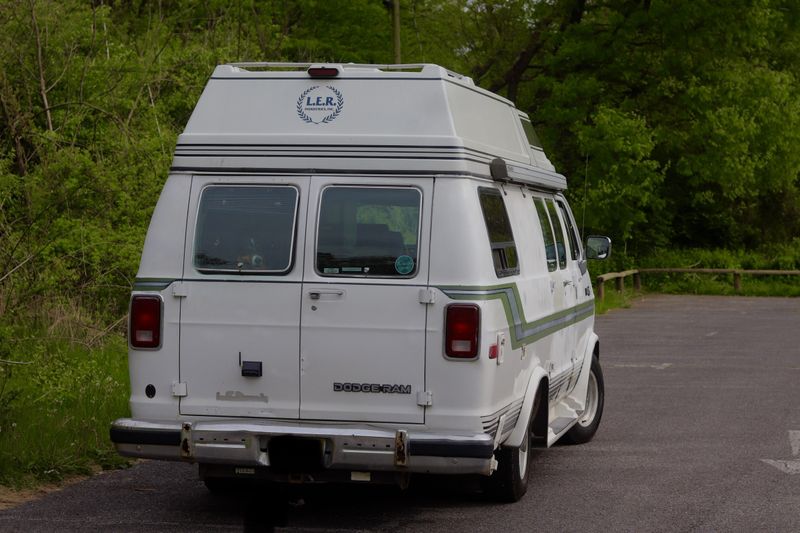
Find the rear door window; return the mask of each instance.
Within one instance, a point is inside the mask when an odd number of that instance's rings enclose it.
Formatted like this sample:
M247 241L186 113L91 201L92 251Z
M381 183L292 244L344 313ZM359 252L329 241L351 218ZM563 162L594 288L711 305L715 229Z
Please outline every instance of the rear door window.
M489 237L493 261L497 277L502 277L514 275L520 273L517 252L513 234L508 216L501 193L497 189L479 188L479 194L480 202Z
M418 247L422 196L420 190L413 188L332 186L324 189L321 198L317 232L316 269L321 276L393 277L408 278L415 276L418 269Z
M252 274L285 274L292 269L298 196L298 190L291 186L260 186L209 186L203 190L199 206L195 236L193 264L201 273Z

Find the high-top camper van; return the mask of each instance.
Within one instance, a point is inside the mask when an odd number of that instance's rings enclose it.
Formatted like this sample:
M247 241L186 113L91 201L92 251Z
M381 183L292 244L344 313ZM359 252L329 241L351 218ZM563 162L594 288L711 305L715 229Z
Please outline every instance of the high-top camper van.
M132 417L114 421L110 437L125 456L195 462L209 488L219 488L238 478L282 482L346 482L407 483L411 473L481 474L486 492L499 500L516 501L527 489L531 446L550 446L561 438L578 444L590 440L600 424L604 397L598 338L594 332L594 300L586 259L605 257L611 248L609 239L593 236L585 248L565 197L566 179L556 172L540 146L528 117L505 99L475 86L471 79L435 65L326 65L257 63L217 66L177 144L173 165L152 217L130 303L129 348Z

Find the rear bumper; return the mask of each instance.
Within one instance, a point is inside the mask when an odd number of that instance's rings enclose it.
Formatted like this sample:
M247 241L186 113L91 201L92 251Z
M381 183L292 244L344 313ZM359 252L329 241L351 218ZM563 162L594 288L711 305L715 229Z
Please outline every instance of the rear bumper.
M120 454L132 457L183 461L244 467L271 467L269 442L276 437L319 441L322 454L321 463L325 469L340 470L402 472L451 474L490 474L494 466L494 440L489 434L444 434L425 432L412 429L389 429L358 425L240 420L232 420L179 422L151 421L132 419L118 419L111 426L111 439Z

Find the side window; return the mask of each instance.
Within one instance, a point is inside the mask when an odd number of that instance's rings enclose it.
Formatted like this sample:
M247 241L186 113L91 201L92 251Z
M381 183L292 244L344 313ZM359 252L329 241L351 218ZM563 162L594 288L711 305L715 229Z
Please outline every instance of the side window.
M498 277L512 276L519 273L518 258L512 230L505 206L500 191L488 188L479 188L479 198L488 233L495 270Z
M316 269L323 276L390 277L404 278L413 277L417 272L418 245L420 222L421 193L418 189L408 188L331 186L324 189L322 194L317 232Z
M530 145L536 148L542 149L542 145L530 121L524 118L520 118L527 140Z
M571 259L578 260L581 258L578 235L567 210L567 208L563 202L557 200L557 203L563 219L567 227L567 233L570 244Z
M563 229L555 207L554 203L551 199L547 199L546 202L548 210L553 226L555 237L559 268L562 269L566 268L567 261L566 254L566 249Z
M544 241L548 271L556 271L558 260L556 250L556 244L546 207L543 199L535 196L533 200L538 215Z
M193 264L201 273L256 274L285 274L291 269L293 258L298 190L290 186L209 186L203 190L199 205L195 235Z

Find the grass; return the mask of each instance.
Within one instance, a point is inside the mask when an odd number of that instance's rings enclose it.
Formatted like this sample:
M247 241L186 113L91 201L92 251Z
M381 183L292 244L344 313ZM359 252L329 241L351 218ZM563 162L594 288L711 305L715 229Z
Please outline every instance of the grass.
M642 283L649 291L671 294L687 294L757 296L770 297L800 297L800 276L754 276L742 275L740 292L734 290L732 275L688 274L642 274Z
M127 463L116 454L108 438L109 425L112 420L128 413L128 382L125 338L117 335L106 337L100 346L86 346L72 340L49 337L46 331L28 331L23 335L7 327L0 331L0 359L5 360L0 365L0 484L18 488L90 473L100 468L114 468Z
M629 308L631 305L631 300L638 294L633 291L625 288L623 291L617 291L613 289L613 282L610 288L608 282L607 284L603 301L596 298L595 305L595 311L596 315L601 315L612 309L619 308Z

